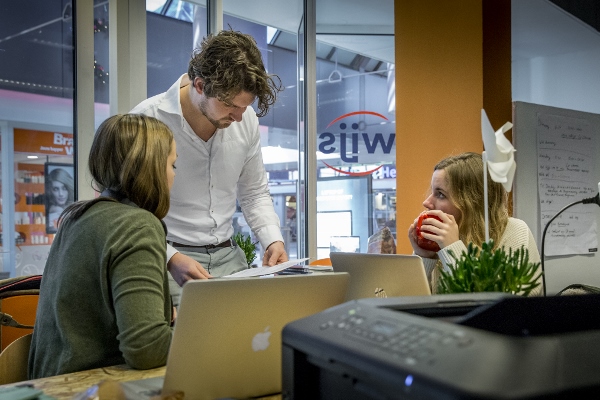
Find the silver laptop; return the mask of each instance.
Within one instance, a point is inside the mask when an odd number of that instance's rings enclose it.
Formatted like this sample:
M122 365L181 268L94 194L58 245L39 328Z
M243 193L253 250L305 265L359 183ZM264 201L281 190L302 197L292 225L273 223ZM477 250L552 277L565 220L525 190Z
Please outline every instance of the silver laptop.
M350 276L350 282L347 294L346 300L381 297L413 296L430 295L431 291L425 272L424 266L421 258L415 255L383 254L332 252L330 256L334 272L347 272Z
M154 394L150 389L162 386L163 395L172 391L184 391L186 399L246 398L281 392L281 331L287 323L319 312L344 302L349 280L348 274L326 273L315 273L307 275L278 276L263 278L224 278L190 281L184 285L177 320L169 353L164 380L154 378L125 383L128 398L145 398L140 394Z

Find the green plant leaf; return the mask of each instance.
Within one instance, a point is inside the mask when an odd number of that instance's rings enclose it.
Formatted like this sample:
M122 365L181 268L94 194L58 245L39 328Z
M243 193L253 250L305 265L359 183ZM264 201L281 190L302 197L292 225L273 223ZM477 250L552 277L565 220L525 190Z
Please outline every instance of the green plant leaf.
M232 238L237 244L244 252L246 259L248 267L250 267L256 258L257 257L256 253L256 249L258 242L252 242L251 235L245 235L241 232L237 232Z
M459 258L450 250L450 254L454 260L453 264L449 265L449 271L441 270L438 282L438 293L456 293L492 291L519 294L526 296L540 284L537 279L542 275L537 273L540 263L529 263L529 252L524 246L514 251L510 249L506 252L504 248L494 249L493 241L482 244L481 249L469 242L466 253L464 250Z

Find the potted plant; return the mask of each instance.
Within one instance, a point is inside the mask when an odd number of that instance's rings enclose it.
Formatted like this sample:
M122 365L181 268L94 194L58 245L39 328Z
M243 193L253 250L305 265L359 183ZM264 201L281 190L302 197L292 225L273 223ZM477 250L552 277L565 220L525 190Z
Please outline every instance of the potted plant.
M438 293L490 292L505 292L527 296L540 285L539 280L540 275L536 273L541 263L529 263L529 252L523 246L515 251L509 250L507 254L504 248L493 249L493 241L483 243L481 249L471 243L468 244L467 253L463 252L460 258L452 254L456 262L449 267L450 271L441 271L440 277L438 281Z
M253 243L250 235L246 235L241 232L237 232L239 233L234 234L232 238L237 244L244 252L246 257L248 267L251 268L252 264L257 257L256 252L258 241Z

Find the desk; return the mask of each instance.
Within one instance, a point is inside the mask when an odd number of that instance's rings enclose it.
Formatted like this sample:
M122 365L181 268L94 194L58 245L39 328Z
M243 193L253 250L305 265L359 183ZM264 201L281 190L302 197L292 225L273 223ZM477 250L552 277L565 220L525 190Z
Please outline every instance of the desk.
M161 367L149 370L135 370L123 365L119 365L109 367L94 369L50 377L20 382L17 384L33 384L35 388L42 390L46 395L54 397L60 400L70 400L75 395L84 391L90 387L105 380L110 380L120 382L150 378L163 376L165 372L165 367ZM259 398L265 400L280 400L282 396L276 395ZM1 387L17 385L11 384L9 385L3 385Z

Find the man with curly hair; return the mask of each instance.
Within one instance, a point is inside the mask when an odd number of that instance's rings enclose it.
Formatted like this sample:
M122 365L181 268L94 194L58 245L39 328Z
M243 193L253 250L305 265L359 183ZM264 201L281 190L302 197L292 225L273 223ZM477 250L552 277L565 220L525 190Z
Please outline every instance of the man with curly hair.
M215 35L206 36L191 58L188 71L165 92L143 101L130 112L153 116L166 123L174 133L178 149L177 176L171 192L171 208L164 220L168 227L167 248L168 268L174 280L171 285L175 304L181 286L188 280L226 275L247 268L244 252L230 239L233 234L232 218L238 201L247 222L265 250L263 264L271 266L289 260L285 250L278 217L274 210L262 157L258 118L266 115L275 102L278 93L282 88L279 76L266 73L260 52L252 36L231 30L224 30ZM258 113L251 106L256 100Z

